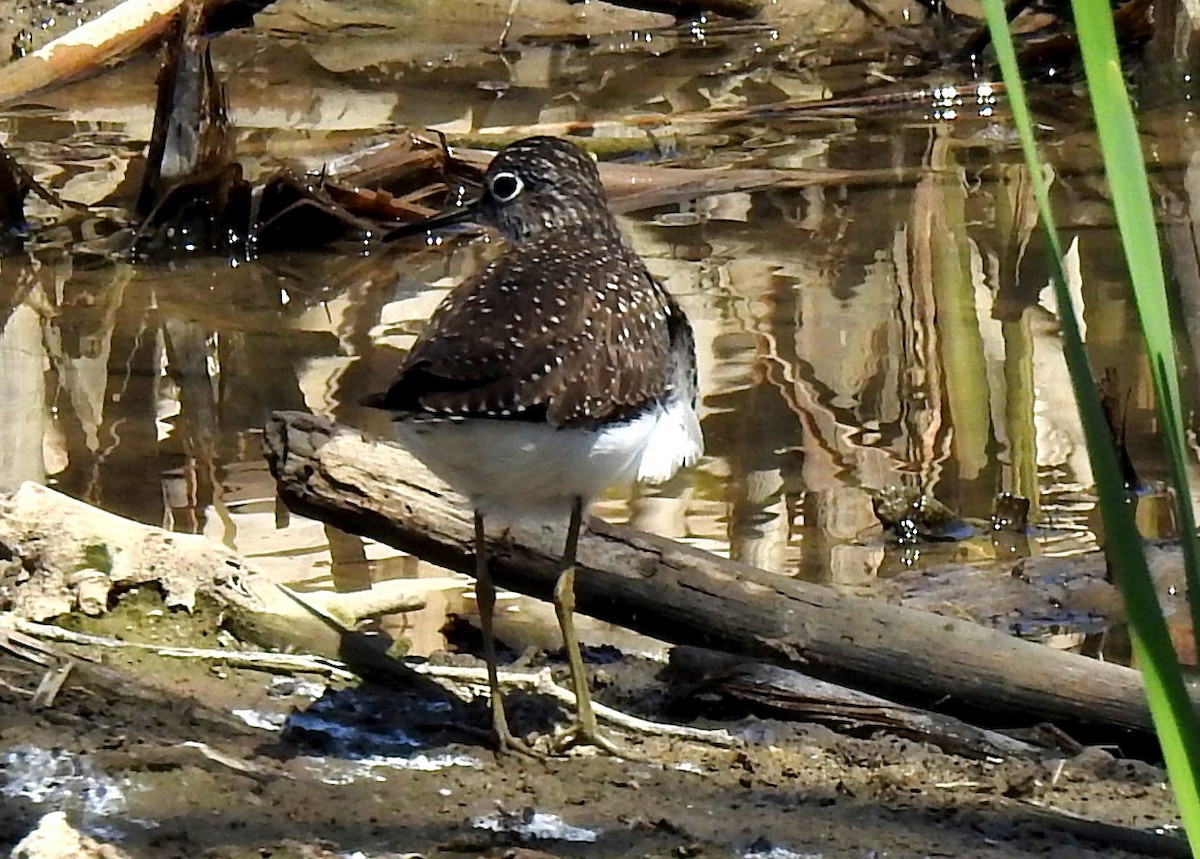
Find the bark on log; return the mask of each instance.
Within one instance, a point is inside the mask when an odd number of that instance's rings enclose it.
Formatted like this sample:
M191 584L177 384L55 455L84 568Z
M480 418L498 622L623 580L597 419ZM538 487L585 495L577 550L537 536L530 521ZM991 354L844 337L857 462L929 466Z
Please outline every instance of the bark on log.
M347 634L361 618L422 608L425 599L400 580L366 592L337 593L319 590L286 596L249 560L203 535L175 533L124 518L38 484L27 482L15 493L0 498L0 607L23 619L44 620L78 609L96 615L106 612L113 592L151 583L161 587L167 606L194 609L198 596L206 596L220 607L224 625L241 638L266 647L303 646L315 654L353 658L360 651L345 652L356 640ZM375 658L364 653L355 667L375 665ZM4 639L3 618L0 614L0 644Z
M690 698L715 696L740 702L759 713L825 724L843 732L866 736L881 731L935 745L947 753L972 758L1037 758L1045 756L1047 750L995 731L982 729L953 717L899 704L883 698L813 678L808 674L755 660L699 648L683 646L672 649L667 680L679 680L675 694Z
M577 610L670 642L710 648L795 668L813 676L920 705L963 704L1021 724L1050 719L1070 728L1087 724L1148 732L1152 728L1139 672L1009 637L973 623L837 593L829 588L786 578L625 527L590 519L578 550ZM266 455L284 501L297 512L396 547L446 567L468 573L472 570L472 517L464 502L397 445L366 438L359 432L304 413L277 412L265 429ZM503 540L490 539L494 579L503 587L544 599L550 597L558 569L563 527L516 525Z

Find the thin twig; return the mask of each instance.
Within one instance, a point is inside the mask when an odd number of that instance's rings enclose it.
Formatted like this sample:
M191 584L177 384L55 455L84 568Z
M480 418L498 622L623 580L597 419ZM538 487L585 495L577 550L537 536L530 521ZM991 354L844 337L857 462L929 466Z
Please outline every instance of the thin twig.
M7 680L0 679L0 687L13 693L33 698L35 691L17 686L6 681Z
M35 637L77 645L136 649L166 657L221 661L233 666L274 672L285 671L323 674L335 679L350 680L358 677L341 662L316 655L275 653L263 651L242 651L153 645L69 631L56 626L15 619L15 625L18 630Z
M56 626L13 618L14 627L27 635L77 645L135 649L167 657L221 661L233 666L270 671L290 671L318 673L345 681L358 677L343 662L314 655L273 653L261 651L241 651L152 645L69 631ZM596 715L610 724L632 732L691 740L731 748L739 744L737 739L724 730L708 730L653 722L635 717L598 703L595 707ZM537 672L501 672L499 679L506 686L526 687L551 697L569 707L575 706L575 694L555 683L548 668ZM487 677L484 669L448 666L434 666L424 663L406 663L408 668L424 676L487 687Z
M654 722L638 718L594 701L593 705L597 717L620 728L641 734L666 736L702 742L723 747L733 747L740 744L739 740L723 730L708 730ZM499 678L501 685L527 687L551 697L569 707L576 706L575 694L554 682L549 668L534 672L500 672ZM438 666L426 664L409 664L412 670L430 677L468 683L486 688L488 681L485 669L453 666Z
M7 652L16 657L46 668L51 668L61 660L62 655L29 635L24 635L17 631L9 617L0 617L0 649Z

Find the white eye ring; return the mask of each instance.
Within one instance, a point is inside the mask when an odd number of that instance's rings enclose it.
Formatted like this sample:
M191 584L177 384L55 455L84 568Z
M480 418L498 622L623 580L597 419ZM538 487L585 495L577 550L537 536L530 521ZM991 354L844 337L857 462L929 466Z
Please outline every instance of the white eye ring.
M524 189L524 182L517 174L510 172L501 172L490 178L490 190L492 195L498 202L505 203L510 202L520 195Z

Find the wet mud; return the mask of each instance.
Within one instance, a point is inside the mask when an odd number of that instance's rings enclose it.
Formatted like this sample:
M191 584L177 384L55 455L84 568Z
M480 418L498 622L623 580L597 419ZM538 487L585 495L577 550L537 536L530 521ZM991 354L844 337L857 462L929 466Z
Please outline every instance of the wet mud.
M1093 747L1072 755L1050 752L1041 760L970 760L885 734L854 739L816 724L787 723L734 714L718 723L743 740L739 749L657 737L619 736L644 760L628 761L583 753L543 761L493 753L487 745L488 710L482 696L465 702L430 680L354 686L119 652L105 660L121 682L99 682L76 673L49 708L35 709L20 695L0 689L0 848L8 849L52 809L63 809L76 826L136 856L177 857L466 855L855 857L994 856L1114 857L1145 854L1117 849L1105 830L1048 814L1048 808L1141 830L1171 824L1175 818L1161 770ZM662 720L678 719L652 661L611 654L597 666L597 699L634 714ZM517 733L546 730L564 717L555 704L537 693L513 692L507 700ZM12 683L31 674L31 666L7 657L0 669ZM435 654L433 662L478 665L472 656ZM534 665L547 664L565 682L565 666L539 653Z

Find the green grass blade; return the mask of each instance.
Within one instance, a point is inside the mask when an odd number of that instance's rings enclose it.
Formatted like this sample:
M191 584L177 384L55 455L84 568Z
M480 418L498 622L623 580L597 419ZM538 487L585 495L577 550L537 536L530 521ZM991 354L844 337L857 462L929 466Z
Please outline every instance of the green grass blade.
M1176 495L1176 510L1187 578L1190 610L1194 633L1200 634L1200 558L1186 466L1187 450L1172 327L1157 226L1136 122L1123 77L1109 0L1073 0L1078 34L1107 175L1151 369Z
M1082 343L1074 309L1061 265L1062 252L1033 133L1033 127L1001 0L984 0L984 8L1033 185L1043 230L1051 250L1051 263L1062 329L1064 352L1081 416L1100 501L1108 558L1128 611L1134 653L1144 678L1149 706L1193 854L1200 857L1200 732L1168 634L1124 487L1111 434L1100 405L1100 399ZM1152 209L1129 209L1125 217L1148 217L1135 234L1145 240L1147 222L1155 255L1158 247ZM1132 148L1125 149L1126 161L1117 172L1124 173L1132 160L1142 164L1135 130ZM1156 372L1167 372L1175 362L1156 362ZM1079 0L1080 5L1094 4L1098 0ZM1190 593L1200 597L1200 590L1190 589ZM1155 260L1161 280L1161 263ZM1178 490L1186 492L1186 482ZM1133 116L1126 100L1126 111ZM1118 221L1123 233L1126 225Z

